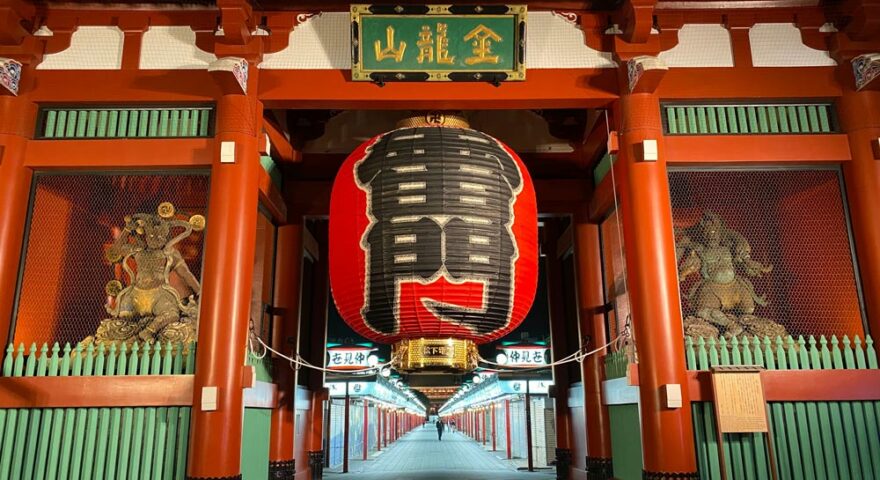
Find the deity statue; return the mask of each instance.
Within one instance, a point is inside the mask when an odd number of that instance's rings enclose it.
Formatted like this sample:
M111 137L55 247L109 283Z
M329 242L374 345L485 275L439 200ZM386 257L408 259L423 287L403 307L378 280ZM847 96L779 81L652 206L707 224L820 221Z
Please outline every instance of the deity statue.
M125 224L121 233L106 252L106 259L114 264L120 263L130 283L125 287L119 280L111 280L106 287L109 302L104 306L111 317L102 321L95 335L86 339L84 343L172 342L178 344L188 344L196 339L198 308L197 298L201 290L200 282L192 273L175 245L206 226L202 215L195 215L186 220L175 218L175 207L167 201L159 205L156 213L137 213L124 218ZM174 229L183 229L173 236Z
M754 315L756 307L768 305L765 297L758 295L749 277L760 277L772 271L773 265L765 265L751 258L751 245L743 235L726 227L720 216L707 210L695 226L676 232L676 258L679 265L679 280L683 285L692 274L700 275L688 293L682 296L688 305L685 320L685 334L689 336L716 337L721 334L728 338L744 334L749 335L768 336L787 335L785 328L777 323Z

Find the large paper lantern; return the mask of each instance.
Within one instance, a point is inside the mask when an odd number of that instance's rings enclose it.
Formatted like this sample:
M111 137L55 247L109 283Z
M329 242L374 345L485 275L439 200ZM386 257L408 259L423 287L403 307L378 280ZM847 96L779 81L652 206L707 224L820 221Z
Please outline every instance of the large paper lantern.
M331 195L329 261L332 292L338 310L347 323L361 335L378 342L393 343L398 369L409 370L428 368L471 369L475 366L476 345L504 336L519 325L532 305L537 284L537 216L534 188L524 165L514 152L493 137L471 129L442 126L421 126L399 129L377 136L358 147L346 160L337 175Z

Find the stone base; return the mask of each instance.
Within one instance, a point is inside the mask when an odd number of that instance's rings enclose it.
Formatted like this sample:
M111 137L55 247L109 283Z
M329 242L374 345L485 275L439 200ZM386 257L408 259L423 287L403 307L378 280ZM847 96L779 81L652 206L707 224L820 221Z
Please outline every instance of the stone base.
M323 474L324 452L321 450L317 451L312 451L308 452L309 460L309 465L311 472L311 480L320 480L323 478Z
M587 480L608 480L613 478L613 466L611 458L591 457L587 456L586 459L586 464Z
M696 472L655 472L643 471L643 480L700 480L700 475Z
M270 461L268 479L271 480L294 480L295 476L295 460L291 459L292 460L280 461Z
M571 449L566 449L556 448L556 476L557 480L568 480L570 476L570 471L572 456Z

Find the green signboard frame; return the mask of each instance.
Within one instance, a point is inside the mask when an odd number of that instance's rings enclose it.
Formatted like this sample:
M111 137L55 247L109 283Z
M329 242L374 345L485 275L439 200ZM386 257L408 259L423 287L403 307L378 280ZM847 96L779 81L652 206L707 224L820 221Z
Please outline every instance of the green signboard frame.
M526 78L525 55L525 34L527 11L526 5L487 5L483 6L427 5L374 5L359 4L351 6L352 52L352 80L380 83L414 81L477 81L498 84L503 81L522 81Z

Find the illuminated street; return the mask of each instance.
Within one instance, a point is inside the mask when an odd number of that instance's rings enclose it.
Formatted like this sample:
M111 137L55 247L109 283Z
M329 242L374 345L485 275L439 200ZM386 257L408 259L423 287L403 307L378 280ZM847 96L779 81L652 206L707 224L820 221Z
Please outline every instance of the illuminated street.
M495 453L486 450L473 440L460 433L454 432L445 432L442 441L437 440L436 429L432 426L416 429L367 461L353 461L348 474L326 472L324 477L333 479L378 480L432 480L436 479L475 480L509 480L544 479L555 478L554 470L545 470L533 473L517 471L514 463L501 459L502 450Z

